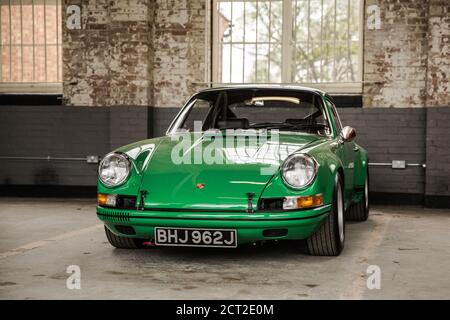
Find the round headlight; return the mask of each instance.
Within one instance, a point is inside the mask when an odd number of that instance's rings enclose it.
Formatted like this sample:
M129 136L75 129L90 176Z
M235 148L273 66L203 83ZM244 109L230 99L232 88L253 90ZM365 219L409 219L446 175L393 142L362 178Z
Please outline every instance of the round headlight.
M282 173L282 177L285 184L292 188L296 189L300 189L305 187L309 185L315 178L317 169L316 161L311 157L305 154L293 154L286 159L283 164L281 169Z
M117 153L111 153L106 155L104 159L100 163L98 172L100 180L108 187L112 187L117 186L125 182L129 175L131 170L131 164L127 157L123 154Z

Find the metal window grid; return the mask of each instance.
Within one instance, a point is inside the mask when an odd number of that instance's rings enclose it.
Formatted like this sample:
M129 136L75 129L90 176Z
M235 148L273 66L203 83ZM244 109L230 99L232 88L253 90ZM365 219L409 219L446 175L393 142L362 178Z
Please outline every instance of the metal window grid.
M61 69L62 65L60 52L62 47L60 36L61 30L61 20L62 0L0 0L0 7L1 11L0 18L0 89L3 91L15 91L26 92L28 88L45 88L47 85L51 92L62 82L62 74ZM25 22L24 9L31 11L31 43L24 43L24 24ZM43 64L44 74L41 76L46 80L40 82L37 72L37 48L43 48ZM36 37L36 33L43 22L43 39L39 43ZM17 57L13 57L13 52L20 52L20 62L15 61ZM56 64L56 74L49 74L50 68ZM54 41L48 41L48 33L56 35ZM13 71L20 69L18 77L13 79ZM31 73L31 81L24 76L27 70ZM3 15L7 16L9 21L3 25L2 20ZM32 48L32 50L26 50L27 54L31 54L33 57L25 57L25 48ZM47 13L51 12L56 21L51 21ZM39 21L37 11L39 9L43 15ZM30 64L24 65L24 59L29 58ZM12 28L16 24L21 26L18 30ZM57 53L55 58L55 54L49 55L50 50ZM17 15L12 15L13 10L20 13ZM10 41L2 41L5 36ZM5 74L4 69L10 71ZM13 34L16 39L13 43ZM13 21L13 19L19 19L20 21ZM57 30L51 30L48 28L54 28ZM15 33L19 31L19 36ZM3 54L8 51L8 55ZM26 23L30 26L29 22ZM19 63L20 67L16 64Z
M349 0L322 0L318 1L308 0L213 0L212 11L213 15L212 28L213 36L212 53L212 70L213 84L258 82L263 83L274 83L270 77L270 62L271 46L277 44L281 46L281 80L277 83L295 83L294 71L295 63L292 56L298 42L296 35L293 31L297 26L298 5L301 4L308 12L308 18L311 14L311 5L320 3L320 37L314 39L314 35L310 34L310 18L307 22L307 38L305 42L307 53L312 44L318 43L322 49L324 45L330 45L333 51L332 63L333 81L322 82L302 82L334 92L361 92L362 86L362 55L363 39L362 35L364 10L364 0L353 1ZM219 16L221 4L228 4L230 8L230 23L234 24L233 6L236 2L243 3L245 12L247 3L252 3L256 8L256 16L259 17L259 2L269 3L269 41L258 41L258 27L256 27L256 41L246 41L245 34L246 34L245 13L242 33L244 35L242 41L234 41L233 37L235 25L231 25L231 33L228 41L219 38ZM336 39L335 35L332 40L323 38L323 32L324 2L332 4L334 13L332 34L336 35L337 26L336 17L338 2L346 2L347 8L347 40ZM255 47L255 70L257 70L258 58L258 47L262 45L268 45L269 49L268 54L269 63L265 81L246 81L244 69L246 65L245 50L250 45ZM357 45L357 58L353 66L358 70L354 78L343 81L336 81L336 56L335 52L337 45L345 46L348 51L352 45ZM272 7L273 3L282 1L282 35L279 44L272 41ZM239 45L243 48L242 67L242 82L233 82L233 58L232 49ZM354 13L354 9L359 17L357 22L358 27L356 40L350 39L350 15ZM222 65L223 50L227 46L230 51L228 65ZM321 58L318 70L323 81L324 66ZM223 75L223 68L229 68L227 80Z

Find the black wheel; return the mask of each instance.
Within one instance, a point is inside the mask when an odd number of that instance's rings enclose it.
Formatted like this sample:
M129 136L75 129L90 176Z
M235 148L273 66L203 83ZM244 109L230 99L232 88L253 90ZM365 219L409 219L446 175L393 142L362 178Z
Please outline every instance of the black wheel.
M311 236L307 240L307 245L309 254L317 256L338 256L344 248L345 236L344 202L342 180L339 174L337 174L335 180L331 212L319 229Z
M368 219L369 213L369 176L367 171L366 175L363 195L361 199L358 203L352 205L348 210L346 214L346 218L349 220L354 221L365 221Z
M136 249L141 248L143 247L142 243L146 240L140 239L117 236L112 232L105 226L105 230L106 236L108 240L111 245L117 248L126 249Z

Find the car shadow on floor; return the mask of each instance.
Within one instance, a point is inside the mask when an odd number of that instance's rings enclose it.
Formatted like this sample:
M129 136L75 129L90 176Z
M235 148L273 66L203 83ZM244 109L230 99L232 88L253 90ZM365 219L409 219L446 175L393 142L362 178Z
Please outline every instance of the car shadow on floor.
M150 261L154 259L163 262L204 262L221 260L222 261L239 261L244 262L249 260L268 261L272 261L275 259L286 262L298 259L312 261L317 261L327 259L333 259L337 257L314 257L309 255L306 243L306 240L283 240L279 241L268 241L260 243L240 245L236 248L231 249L227 248L183 247L159 246L151 246L136 250L124 249L111 249L114 256L123 259L133 258L139 260ZM379 223L370 218L365 222L347 222L346 243L346 247L341 255L351 254L364 240L367 236Z
M241 245L236 248L230 249L225 248L183 247L169 247L171 246L157 247L153 246L135 250L112 249L114 256L127 259L131 257L147 260L146 258L167 262L178 262L182 261L186 263L193 262L201 262L226 261L238 261L245 262L246 260L259 261L269 260L273 261L275 258L279 261L290 260L294 257L308 256L306 241L302 240L292 241L269 241L262 243Z

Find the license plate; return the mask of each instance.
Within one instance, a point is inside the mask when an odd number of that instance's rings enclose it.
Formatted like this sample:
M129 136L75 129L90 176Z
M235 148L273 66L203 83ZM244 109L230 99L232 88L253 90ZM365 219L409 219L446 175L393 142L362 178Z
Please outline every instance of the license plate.
M236 230L224 229L205 229L183 228L167 228L155 227L155 244L165 246L187 246L210 247L216 247L237 248L237 241Z

